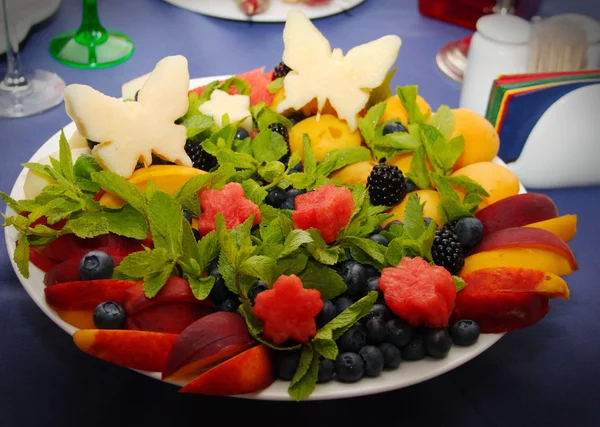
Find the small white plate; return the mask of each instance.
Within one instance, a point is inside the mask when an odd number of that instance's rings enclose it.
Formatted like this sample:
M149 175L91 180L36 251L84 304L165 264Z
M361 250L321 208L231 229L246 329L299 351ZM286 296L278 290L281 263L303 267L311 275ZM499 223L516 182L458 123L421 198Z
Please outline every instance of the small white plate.
M7 2L8 18L12 43L21 43L30 31L31 27L39 23L52 16L58 10L61 0L4 0ZM4 15L3 8L0 6L0 54L6 53L6 33L4 23Z
M324 384L319 384L309 399L316 400L347 398L378 393L406 387L440 375L453 369L472 359L487 349L500 339L503 334L482 334L477 343L469 347L463 347L453 346L447 357L440 360L436 360L428 358L417 362L403 362L397 370L386 371L376 378L364 378L353 384L346 384L334 381ZM14 227L10 227L5 230L5 237L8 254L17 276L25 289L37 305L49 318L66 332L71 335L78 329L63 321L45 302L43 278L45 273L30 263L30 276L27 280L20 274L13 259L18 234ZM291 400L287 392L288 382L277 381L268 388L257 394L238 396L246 398L265 400ZM29 161L34 162L59 150L59 131L43 144ZM21 200L25 198L23 186L27 172L24 168L17 179L10 194L14 199ZM190 81L190 89L224 78L223 76L194 79ZM70 123L63 128L68 139L76 129L75 123ZM137 371L150 377L160 380L160 373L141 371ZM7 208L6 215L15 215L11 209ZM497 163L504 164L500 159L496 158ZM521 192L526 191L521 187Z
M246 21L251 20L255 22L285 22L287 14L290 10L301 10L310 19L317 19L342 13L364 2L366 0L331 0L327 5L310 6L303 4L294 4L286 3L282 0L271 0L269 8L264 12L256 15L250 18L240 10L235 0L164 0L175 6L190 10L201 14L219 18L241 21Z

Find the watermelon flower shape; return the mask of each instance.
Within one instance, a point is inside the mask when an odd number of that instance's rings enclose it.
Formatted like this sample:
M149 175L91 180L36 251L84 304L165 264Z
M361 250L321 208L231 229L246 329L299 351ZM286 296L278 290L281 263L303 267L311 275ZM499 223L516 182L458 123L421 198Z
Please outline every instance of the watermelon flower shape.
M253 226L261 222L261 216L259 207L253 202L246 198L241 184L232 182L226 185L220 190L213 189L200 191L199 195L202 212L198 219L198 231L204 235L216 229L216 213L222 213L224 217L227 229L232 229L241 224L253 214L254 214Z
M315 316L321 311L323 304L320 291L312 289L305 289L300 278L293 274L289 276L282 275L274 283L272 289L264 291L257 295L253 309L255 314L263 323L263 337L277 345L281 344L291 338L300 343L306 343L316 332Z

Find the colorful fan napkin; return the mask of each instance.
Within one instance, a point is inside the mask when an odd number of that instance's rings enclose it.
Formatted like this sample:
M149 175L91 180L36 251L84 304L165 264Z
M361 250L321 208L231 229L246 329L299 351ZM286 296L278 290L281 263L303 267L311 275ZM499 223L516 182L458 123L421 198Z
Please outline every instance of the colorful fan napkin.
M486 114L486 118L493 124L500 136L501 143L499 157L506 162L514 161L518 158L531 131L544 112L556 101L569 92L583 86L600 83L600 70L587 70L585 71L537 74L501 75L493 84Z

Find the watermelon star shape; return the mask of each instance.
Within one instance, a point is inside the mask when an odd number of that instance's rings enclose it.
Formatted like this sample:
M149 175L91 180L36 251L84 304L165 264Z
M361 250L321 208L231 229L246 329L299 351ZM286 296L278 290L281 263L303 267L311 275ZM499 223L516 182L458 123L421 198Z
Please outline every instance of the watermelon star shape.
M152 164L152 154L170 162L191 167L192 163L184 148L186 140L186 127L174 123L188 111L189 72L187 58L177 55L167 57L159 61L138 93L138 100L125 102L103 94L86 85L73 84L65 88L64 95L66 111L77 126L77 130L84 138L100 143L93 148L92 153L103 168L114 172L126 178L130 177L140 160L147 166Z
M231 123L244 119L240 126L248 131L252 131L252 123L251 114L249 109L250 105L250 100L249 96L237 94L232 95L224 91L218 89L213 91L209 100L200 105L199 111L208 116L212 117L218 127L223 127L222 117L227 114Z
M263 322L263 329L262 334L264 338L271 341L276 345L281 345L290 338L299 343L305 343L316 334L316 327L315 316L321 311L323 304L320 292L314 289L305 289L300 278L293 274L289 276L282 275L274 283L271 289L261 292L256 296L253 311L257 318Z
M395 62L401 45L401 39L392 34L353 48L345 56L340 48L332 50L329 42L301 11L289 11L283 34L284 47L283 62L292 69L285 77L283 82L285 97L277 107L277 113L283 113L289 109L299 110L316 98L319 115L328 100L340 118L346 121L351 132L357 130L357 115L367 104L371 91L382 84L388 72Z

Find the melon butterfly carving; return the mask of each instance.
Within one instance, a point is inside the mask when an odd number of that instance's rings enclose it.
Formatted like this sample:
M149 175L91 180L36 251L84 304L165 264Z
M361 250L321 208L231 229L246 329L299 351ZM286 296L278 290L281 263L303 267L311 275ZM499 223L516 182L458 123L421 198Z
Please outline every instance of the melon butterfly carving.
M180 165L193 166L184 148L186 140L186 130L184 126L175 124L176 120L186 114L188 107L189 73L187 59L182 56L169 56L159 61L139 92L137 102L125 102L103 94L85 85L74 84L67 87L64 92L66 112L76 124L78 132L89 140L99 142L92 152L102 166L126 178L130 177L140 159L146 166L151 165L153 153L163 159Z
M395 62L401 45L401 39L392 34L353 48L344 56L342 49L331 49L330 43L301 11L291 11L288 15L283 34L284 46L283 61L291 70L284 79L285 99L277 106L277 112L282 113L290 108L298 110L316 98L319 112L323 109L327 100L336 111L338 116L346 121L351 132L357 129L357 115L365 106L372 90L382 84L387 73Z

